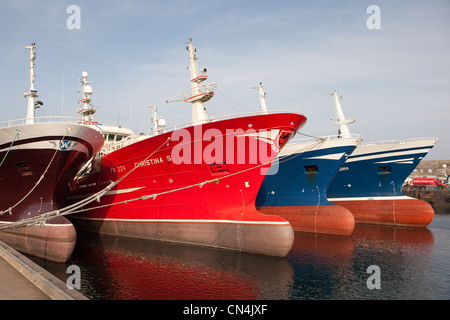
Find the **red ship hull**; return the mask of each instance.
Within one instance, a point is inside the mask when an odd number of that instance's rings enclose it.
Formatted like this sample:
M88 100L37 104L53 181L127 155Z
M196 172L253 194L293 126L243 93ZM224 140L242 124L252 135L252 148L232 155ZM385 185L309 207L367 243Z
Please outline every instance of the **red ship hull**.
M386 197L386 199L368 200L361 201L359 200L347 200L345 201L333 200L334 203L351 211L354 216L356 223L373 224L412 227L427 227L432 221L434 217L434 209L425 201L404 196L397 197Z
M307 121L303 115L291 113L281 113L270 115L259 115L207 123L146 138L104 155L98 167L88 176L77 181L70 195L73 203L100 190L112 181L120 181L113 189L87 207L83 213L69 216L76 227L89 231L122 236L178 242L277 256L286 256L292 246L294 235L291 225L282 217L260 214L255 207L255 199L263 179L276 155L284 144Z
M337 205L330 205L328 206L308 206L268 207L258 207L258 210L262 213L269 213L278 215L288 220L293 227L294 231L298 231L316 233L321 233L335 235L351 235L355 226L355 219L352 213L347 209Z

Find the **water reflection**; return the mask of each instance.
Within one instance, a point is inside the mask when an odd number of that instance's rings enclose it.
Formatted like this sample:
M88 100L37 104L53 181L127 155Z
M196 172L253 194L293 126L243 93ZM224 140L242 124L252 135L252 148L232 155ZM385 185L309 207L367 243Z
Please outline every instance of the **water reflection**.
M264 299L269 296L273 299L289 299L288 291L293 281L293 268L287 259L242 253L225 250L147 240L142 240L110 236L96 236L92 234L81 234L76 249L71 259L67 264L76 264L80 266L82 275L82 293L93 299L174 299L179 300L190 299ZM48 264L46 269L53 268L52 272L62 279L66 279L65 266Z
M289 256L294 269L295 277L294 285L291 299L403 299L414 298L415 291L409 292L415 284L426 282L429 272L428 265L433 251L434 241L433 233L427 229L412 229L375 226L357 225L351 236L346 237L297 233L295 244ZM369 290L366 283L371 274L367 274L367 268L371 265L380 266L382 290Z
M80 265L82 276L82 293L91 299L168 299L173 300L218 299L263 299L286 300L311 299L448 299L450 294L449 275L448 229L418 229L357 225L351 236L334 236L296 232L294 245L287 258L278 258L203 247L84 233L80 234L75 251L70 261L65 265L40 261L45 268L63 280L67 280L66 267L71 264ZM381 271L381 289L368 290L366 282L370 275L366 269L371 265L378 265Z

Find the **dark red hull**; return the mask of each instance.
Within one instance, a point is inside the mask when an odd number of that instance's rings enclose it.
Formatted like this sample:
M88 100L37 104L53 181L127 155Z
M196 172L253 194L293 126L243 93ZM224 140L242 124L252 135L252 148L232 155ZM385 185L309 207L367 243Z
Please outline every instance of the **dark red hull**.
M25 253L52 261L63 262L69 258L74 248L76 241L76 231L72 224L65 217L58 217L41 224L28 227L12 228L13 224L25 219L29 219L54 210L60 209L65 206L70 183L80 169L92 155L100 150L103 140L100 134L94 130L86 127L70 124L71 131L66 130L68 124L56 123L54 124L36 124L2 129L4 136L11 136L16 130L20 130L20 134L13 142L4 140L0 147L0 159L4 159L0 169L0 209L2 214L0 218L0 227L7 228L0 232L0 239L17 250Z
M0 232L0 240L6 243L10 246L24 253L47 260L61 263L66 262L73 252L77 238L76 230L69 220L63 217L58 217L46 223L44 227L37 225L31 227L12 229L8 229Z

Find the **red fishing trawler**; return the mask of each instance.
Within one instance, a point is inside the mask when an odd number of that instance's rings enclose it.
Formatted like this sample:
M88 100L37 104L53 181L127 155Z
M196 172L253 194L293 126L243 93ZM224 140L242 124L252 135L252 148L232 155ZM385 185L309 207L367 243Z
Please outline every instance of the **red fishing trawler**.
M159 126L160 122L156 121L154 134L121 136L120 142L116 137L108 140L114 141L97 156L85 173L75 180L70 196L71 201L75 202L104 191L97 201L86 206L78 213L70 215L71 220L77 228L106 234L193 244L275 256L286 256L293 244L294 232L289 222L282 217L262 214L255 209L255 198L272 161L286 143L306 123L306 117L300 113L287 112L254 113L222 118L208 118L203 104L214 96L215 84L202 84L208 78L205 68L198 74L196 51L190 39L188 46L190 61L191 89L182 95L181 100L192 104L192 123L181 127L168 128ZM111 137L106 127L103 135Z

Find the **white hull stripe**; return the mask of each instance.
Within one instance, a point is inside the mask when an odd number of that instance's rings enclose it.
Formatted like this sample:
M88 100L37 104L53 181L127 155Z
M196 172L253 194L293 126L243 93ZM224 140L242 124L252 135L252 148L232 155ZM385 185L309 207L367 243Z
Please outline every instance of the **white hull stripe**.
M415 199L417 198L412 198L405 195L401 196L386 196L366 197L356 197L336 198L328 198L328 201L332 202L335 201L358 201L377 200L402 200Z
M287 226L291 224L287 221L251 221L229 220L219 220L197 219L120 219L98 218L90 218L74 216L73 218L85 220L97 221L114 222L120 222L143 223L189 223L212 224L237 224L260 225L270 225Z
M357 157L351 158L353 157L349 157L346 162L350 162L361 161L365 160L381 158L397 156L416 154L428 153L431 149L432 148L426 148L426 149L401 151L386 153L376 154L367 156Z
M338 153L325 155L310 157L304 158L307 159L316 159L333 160L338 160L342 158L342 155L343 157L345 153L341 152L343 153Z
M45 141L31 142L24 144L9 146L4 148L0 150L0 152L5 152L9 150L15 151L18 150L54 150L67 151L80 150L80 148L87 152L86 146L81 143L71 140L47 140Z
M104 194L106 195L110 195L123 194L133 192L143 188L145 187L136 187L134 188L125 189L117 190L110 191L106 193Z
M136 187L134 188L123 189L110 191L104 194L105 196L108 195L112 195L123 194L133 192L143 188L145 187ZM68 197L69 200L84 199L94 194L92 192L91 194L87 194L79 195Z
M413 163L414 158L409 158L405 159L391 160L386 161L382 161L374 162L375 163L380 163L378 164L387 163L395 163L393 162L402 163Z

